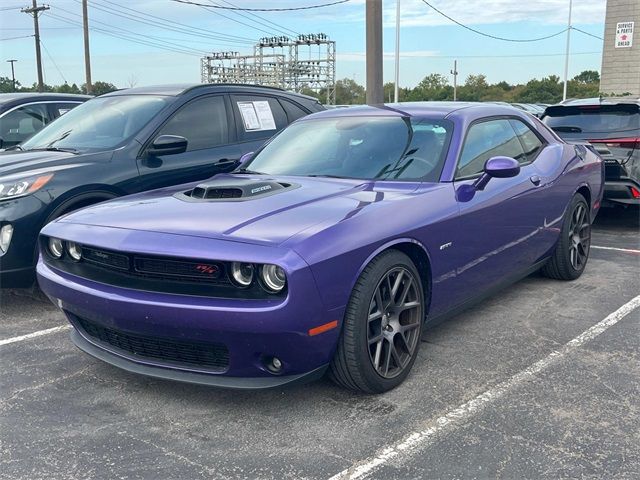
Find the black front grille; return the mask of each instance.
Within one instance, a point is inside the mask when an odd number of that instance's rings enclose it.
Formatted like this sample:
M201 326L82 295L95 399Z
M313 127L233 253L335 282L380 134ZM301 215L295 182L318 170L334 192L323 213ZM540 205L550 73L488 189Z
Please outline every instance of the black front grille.
M126 255L104 250L83 246L82 249L82 257L87 261L122 270L129 270L129 257Z
M178 277L215 282L222 280L224 273L224 267L222 263L214 262L193 262L144 257L140 257L134 256L135 271L139 273L164 277Z
M199 367L214 372L225 372L229 365L229 352L226 345L219 343L208 343L168 339L127 333L103 326L80 317L74 316L76 322L83 332L96 341L103 344L108 345L119 351L140 359L157 360L164 364L178 366Z

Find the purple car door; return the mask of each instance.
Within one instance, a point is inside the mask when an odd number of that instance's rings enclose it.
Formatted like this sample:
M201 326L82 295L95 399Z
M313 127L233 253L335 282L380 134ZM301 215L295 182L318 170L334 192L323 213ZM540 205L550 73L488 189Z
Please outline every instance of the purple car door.
M453 241L457 264L456 281L456 304L474 296L480 286L484 290L515 274L522 272L532 265L553 244L551 236L545 237L545 222L550 213L544 196L553 175L543 175L538 166L539 157L545 154L545 142L523 122L516 118L494 118L476 122L469 127L458 161L454 184L460 213L457 237ZM504 156L516 159L521 167L520 173L513 178L492 178L482 191L469 188L482 172L486 161L494 156Z

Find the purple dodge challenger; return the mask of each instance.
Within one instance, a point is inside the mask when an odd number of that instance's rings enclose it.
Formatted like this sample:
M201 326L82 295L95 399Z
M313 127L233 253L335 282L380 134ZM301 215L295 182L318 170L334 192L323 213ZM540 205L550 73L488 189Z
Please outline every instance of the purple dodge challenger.
M230 174L220 174L204 182L158 190L111 201L66 215L47 225L41 233L38 275L41 289L62 309L74 327L71 338L82 351L128 371L169 379L233 388L266 388L318 377L327 372L341 386L367 392L384 392L405 380L416 358L423 330L487 295L539 269L548 277L573 281L583 273L589 254L590 226L600 206L603 189L603 163L597 155L583 146L566 144L535 118L510 106L436 102L339 109L310 115L292 124Z

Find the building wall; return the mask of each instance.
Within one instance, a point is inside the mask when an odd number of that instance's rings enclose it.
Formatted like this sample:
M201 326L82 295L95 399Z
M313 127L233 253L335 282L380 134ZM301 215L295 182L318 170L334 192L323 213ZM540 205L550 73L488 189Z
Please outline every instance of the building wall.
M601 75L600 91L605 94L617 94L630 93L634 95L640 95L640 0L607 0L605 28L603 56ZM634 21L633 46L629 48L615 48L616 26L617 22Z

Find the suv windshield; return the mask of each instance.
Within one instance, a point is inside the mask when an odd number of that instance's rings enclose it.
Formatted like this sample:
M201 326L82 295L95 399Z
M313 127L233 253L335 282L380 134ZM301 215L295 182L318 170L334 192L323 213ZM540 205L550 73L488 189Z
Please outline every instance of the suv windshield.
M165 97L146 95L121 95L123 96L101 97L91 100L75 108L42 130L20 146L23 150L46 149L68 149L74 151L86 151L111 149L116 147L140 131L151 119L158 112L169 102Z
M569 133L602 134L616 133L622 136L627 132L634 132L640 129L640 106L632 104L619 104L615 105L564 106L553 106L546 109L543 122L559 134Z
M263 148L246 167L247 171L277 175L320 176L365 179L438 181L453 125L448 120L419 119L404 117L384 117L362 116L303 120L290 126Z

